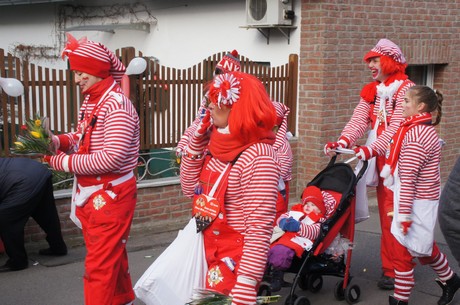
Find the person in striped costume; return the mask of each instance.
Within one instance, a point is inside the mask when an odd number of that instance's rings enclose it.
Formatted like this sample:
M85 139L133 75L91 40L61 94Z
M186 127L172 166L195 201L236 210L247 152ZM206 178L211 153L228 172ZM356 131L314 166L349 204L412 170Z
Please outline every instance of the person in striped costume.
M186 146L192 135L198 126L206 111L208 100L206 93L203 97L195 119L192 123L184 132L176 147L176 156L180 158L184 149ZM214 76L234 71L241 71L241 64L238 58L239 55L237 50L233 50L233 51L226 54L222 58L217 64L214 70Z
M280 171L280 165L273 147L275 136L272 130L276 120L275 110L262 82L252 75L240 72L231 72L215 76L210 86L208 95L210 102L206 114L193 134L182 156L180 176L181 185L184 195L193 198L193 206L206 204L203 199L218 203L218 208L212 216L209 225L203 230L208 270L206 280L206 287L232 296L232 305L255 305L257 289L264 273L276 209L277 187Z
M289 141L289 137L292 136L287 130L288 125L287 120L290 110L287 106L282 103L273 100L277 116L276 125L275 123L274 131L276 135L276 139L273 146L281 165L281 174L278 186L279 192L277 201L276 216L277 220L282 214L287 212L289 201L289 181L292 180L292 174L293 156L291 147Z
M390 140L398 128L402 120L402 109L401 105L406 91L415 84L409 80L405 72L407 65L405 57L398 46L388 39L382 39L364 56L364 60L368 65L374 81L364 86L360 95L360 100L354 111L350 120L344 128L337 142L330 142L325 145L324 153L332 156L336 153L330 151L335 148L353 148L358 158L362 160L369 160L376 157L376 170L378 175L385 163L385 151ZM384 187L382 179L378 179L377 190L377 197L381 229L381 257L383 273L377 284L380 289L394 289L394 270L391 247L392 241L390 230L393 208L393 196L392 191ZM355 147L357 140L361 138L370 126L369 145Z
M135 207L137 194L136 179L133 172L137 165L140 145L139 138L140 132L139 119L133 104L122 91L119 83L125 71L125 67L114 54L101 44L83 39L77 40L70 35L62 56L67 56L77 84L85 98L80 108L78 125L75 132L53 136L53 142L59 151L56 155L46 157L46 161L56 170L70 172L75 174L72 204L76 207L77 225L81 225L87 250L85 261L84 289L86 305L111 305L130 304L135 298L128 267L126 246Z
M391 140L385 165L380 174L384 181L384 185L394 190L394 214L391 226L391 232L395 238L394 246L395 286L393 295L389 297L389 305L404 305L408 304L411 291L415 284L414 275L415 257L424 265L429 264L438 276L437 282L441 286L443 293L437 305L446 305L451 303L456 292L460 287L460 279L449 266L445 254L440 251L434 239L434 230L437 219L438 207L441 188L440 174L441 142L434 127L441 121L441 113L442 94L426 86L413 86L406 92L403 104L403 122ZM436 113L436 119L432 118L432 113Z

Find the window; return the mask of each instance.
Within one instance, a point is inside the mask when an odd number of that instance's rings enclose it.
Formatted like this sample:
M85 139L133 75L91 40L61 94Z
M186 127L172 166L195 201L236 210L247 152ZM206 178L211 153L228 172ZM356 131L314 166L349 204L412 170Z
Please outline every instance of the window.
M432 88L433 87L434 71L434 66L433 64L429 64L427 65L411 65L407 67L406 72L406 73L409 77L409 79L416 83L418 85L426 85Z

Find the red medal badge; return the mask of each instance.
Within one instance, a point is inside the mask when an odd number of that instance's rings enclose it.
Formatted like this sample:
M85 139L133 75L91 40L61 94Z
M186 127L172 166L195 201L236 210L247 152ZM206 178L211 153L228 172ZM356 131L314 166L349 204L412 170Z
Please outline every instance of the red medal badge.
M194 197L192 213L196 220L197 228L197 232L203 231L211 222L215 220L220 211L220 206L219 202L214 198L203 194Z

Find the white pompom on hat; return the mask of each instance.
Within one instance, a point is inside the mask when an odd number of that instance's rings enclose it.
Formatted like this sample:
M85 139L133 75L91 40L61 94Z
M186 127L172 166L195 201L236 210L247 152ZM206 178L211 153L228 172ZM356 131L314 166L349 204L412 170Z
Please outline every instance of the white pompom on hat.
M374 57L379 57L384 55L389 57L395 61L399 63L404 64L406 63L406 60L401 50L398 45L387 39L380 39L376 46L369 51L364 57L364 61L366 61L366 62L370 59Z

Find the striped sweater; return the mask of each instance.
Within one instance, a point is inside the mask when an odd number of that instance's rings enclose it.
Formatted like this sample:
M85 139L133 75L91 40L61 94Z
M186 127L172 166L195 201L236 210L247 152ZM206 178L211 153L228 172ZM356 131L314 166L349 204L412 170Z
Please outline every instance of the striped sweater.
M282 178L284 182L292 180L292 174L293 156L291 147L289 142L287 138L285 138L282 142L278 148L274 148L281 166L280 169L281 178Z
M104 101L101 105L97 116L97 120L91 136L89 154L71 154L69 160L69 167L71 171L78 175L91 175L109 173L121 174L126 173L136 168L138 161L138 157L140 145L140 134L139 119L136 111L130 100L122 94L121 88L116 84L110 93L105 97ZM98 101L94 96L87 95L81 106L78 126L75 132L59 135L61 145L59 149L67 153L76 152L82 132L82 124L91 114ZM106 88L110 88L111 82Z
M430 125L425 125L421 124L412 128L407 132L403 141L398 161L398 171L401 184L400 194L399 211L400 214L411 214L414 200L439 200L440 192L440 169L441 147L437 133L434 127Z
M275 142L272 146L277 154L280 164L281 168L281 176L282 180L286 182L292 180L292 174L293 156L290 144L287 135L287 113L283 120L276 133L276 137ZM278 117L280 115L277 113Z
M391 99L386 100L385 107L386 114L389 119L389 123L387 127L383 132L379 132L377 140L372 143L370 147L377 152L379 156L385 155L386 150L391 139L402 122L402 104L406 91L415 84L409 81L398 91L399 85L392 90L393 94ZM350 142L350 147L356 144L357 140L361 138L369 127L373 128L375 126L370 126L371 122L370 112L371 110L371 104L361 98L358 105L356 107L350 120L343 129L341 136L346 137ZM382 101L378 92L377 94L373 111L374 116L379 117L379 113L380 105ZM398 94L395 97L394 94Z
M267 255L273 228L273 223L275 216L275 208L277 197L277 187L280 169L276 154L271 145L259 143L251 146L243 152L233 166L229 174L227 191L225 195L225 210L228 224L243 235L244 239L243 253L238 271L238 276L242 275L257 281L261 280L265 270ZM192 159L184 156L182 161L180 174L182 190L185 196L192 197L194 193L194 187L198 183L204 159ZM206 165L214 171L222 172L226 164L214 158ZM191 141L194 149L199 149Z

